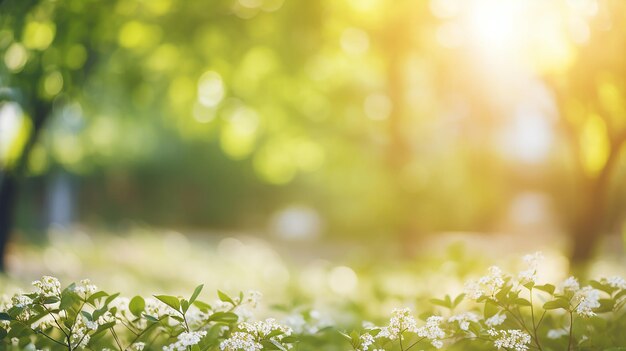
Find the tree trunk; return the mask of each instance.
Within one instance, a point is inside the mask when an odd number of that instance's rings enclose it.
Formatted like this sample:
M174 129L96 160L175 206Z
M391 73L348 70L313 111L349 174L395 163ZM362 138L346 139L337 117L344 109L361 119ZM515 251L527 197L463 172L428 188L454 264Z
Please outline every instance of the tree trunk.
M30 153L37 141L40 133L51 112L52 106L49 102L38 101L34 105L32 112L32 130L23 147L22 153L13 168L4 170L0 174L0 273L6 272L6 249L12 232L14 228L14 218L18 200L18 192L20 180L26 174L28 160Z
M617 138L612 143L609 155L604 167L596 178L589 180L586 187L581 191L582 195L582 208L577 217L573 222L574 227L571 230L573 245L570 257L571 262L573 266L581 266L588 262L593 256L595 250L603 234L607 227L607 217L605 213L608 201L608 196L611 183L611 178L620 156L622 147L626 139L626 135L624 133Z
M0 186L0 272L5 272L6 268L6 253L7 245L11 232L13 228L14 214L17 201L17 179L13 173L6 173L2 175Z

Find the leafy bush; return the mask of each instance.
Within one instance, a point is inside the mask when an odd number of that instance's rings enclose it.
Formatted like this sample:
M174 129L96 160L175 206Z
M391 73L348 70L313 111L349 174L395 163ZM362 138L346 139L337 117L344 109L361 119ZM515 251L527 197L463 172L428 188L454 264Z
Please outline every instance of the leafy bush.
M33 283L35 292L14 295L11 299L5 297L0 309L0 349L51 350L153 350L174 351L218 350L229 351L346 349L350 343L355 351L430 349L490 350L495 349L522 351L531 350L624 350L626 323L622 309L626 301L626 282L621 276L592 280L583 288L573 276L558 284L539 284L537 274L541 256L536 254L524 256L527 268L515 276L506 274L498 267L490 267L488 275L466 283L464 293L453 298L447 294L443 299L432 299L427 311L416 318L409 308L394 309L387 325L379 326L364 321L362 328L349 334L339 331L342 326L336 325L332 328L311 310L279 322L275 319L255 320L252 313L260 298L260 293L254 291L242 292L235 297L218 290L218 300L211 304L198 300L203 286L198 286L188 298L165 295L127 298L101 291L87 279L63 288L57 278L46 276ZM338 340L339 335L343 336L348 342Z

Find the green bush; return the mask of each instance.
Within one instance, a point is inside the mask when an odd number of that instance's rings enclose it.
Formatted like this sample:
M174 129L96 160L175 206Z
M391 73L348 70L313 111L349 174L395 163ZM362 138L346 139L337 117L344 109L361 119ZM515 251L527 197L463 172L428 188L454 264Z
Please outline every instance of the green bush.
M279 322L275 319L256 320L252 313L259 301L260 293L254 291L242 292L235 297L218 290L218 300L211 304L198 300L203 287L199 286L187 298L165 295L127 298L101 291L87 279L63 288L57 278L46 276L33 283L35 292L5 297L0 309L0 349L31 350L152 350L175 351L218 350L229 351L346 349L350 345L357 351L398 350L446 348L452 350L581 350L624 350L626 323L622 309L626 301L626 281L618 276L589 281L587 286L581 286L576 278L570 277L560 284L538 283L537 271L541 258L540 253L523 257L528 267L516 275L507 275L498 267L490 267L487 275L465 284L465 292L453 298L447 294L443 299L431 299L431 306L424 306L425 312L416 317L409 308L394 309L387 325L378 326L366 321L360 330L345 334L341 325L330 326L310 310Z

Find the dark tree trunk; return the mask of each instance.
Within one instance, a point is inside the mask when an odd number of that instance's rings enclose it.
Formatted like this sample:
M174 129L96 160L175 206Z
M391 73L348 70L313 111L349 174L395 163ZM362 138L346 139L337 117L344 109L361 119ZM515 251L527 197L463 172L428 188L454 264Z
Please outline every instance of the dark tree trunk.
M32 112L33 120L33 128L23 148L22 153L13 168L5 170L1 173L0 184L0 273L6 272L6 248L14 228L15 214L18 201L18 193L21 178L25 175L27 167L27 162L31 151L38 139L40 133L51 112L51 103L39 101L34 104Z
M0 272L4 272L6 269L6 253L7 245L13 225L14 215L17 199L17 178L12 173L4 173L0 179Z
M573 241L573 245L570 257L573 266L582 266L591 259L598 244L607 227L607 218L606 211L609 198L609 190L611 187L611 178L620 156L622 147L626 138L626 134L622 133L612 143L609 155L604 167L596 178L589 180L586 187L581 192L581 209L577 217L573 222L573 227L571 230Z

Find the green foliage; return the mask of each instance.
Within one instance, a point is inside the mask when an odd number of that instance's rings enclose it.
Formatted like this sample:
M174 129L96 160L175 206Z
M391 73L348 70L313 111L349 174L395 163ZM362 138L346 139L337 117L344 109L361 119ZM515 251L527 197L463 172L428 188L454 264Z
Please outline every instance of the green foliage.
M621 332L626 326L626 318L623 308L626 303L626 281L618 276L591 281L584 287L573 277L556 284L537 284L537 263L530 262L530 269L511 276L496 267L490 267L488 275L466 283L466 293L430 300L432 307L426 303L416 307L425 311L418 320L408 308L394 309L387 325L364 324L364 329L346 332L343 323L317 325L310 310L287 311L298 317L278 324L277 319L256 320L250 313L258 301L258 293L244 291L234 296L218 289L216 302L210 304L199 299L204 285L197 286L188 298L170 295L138 296L128 299L100 290L87 279L63 288L55 278L45 277L33 283L35 292L14 295L10 302L0 306L0 347L16 346L20 349L31 348L57 350L100 349L137 350L141 349L234 351L245 350L286 350L296 347L300 350L342 350L349 345L357 351L371 350L406 351L411 349L490 350L497 348L515 351L609 350L618 351L626 341L626 336Z

